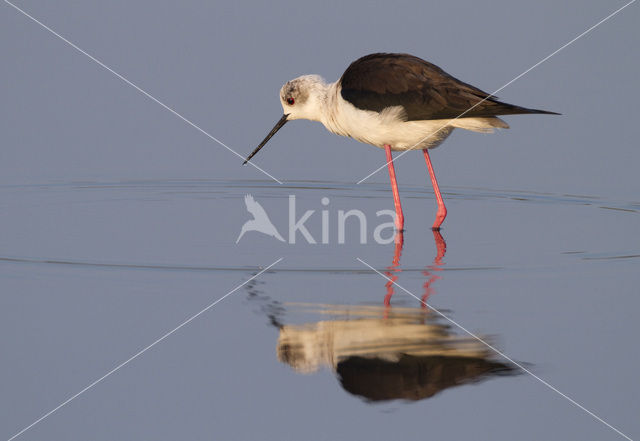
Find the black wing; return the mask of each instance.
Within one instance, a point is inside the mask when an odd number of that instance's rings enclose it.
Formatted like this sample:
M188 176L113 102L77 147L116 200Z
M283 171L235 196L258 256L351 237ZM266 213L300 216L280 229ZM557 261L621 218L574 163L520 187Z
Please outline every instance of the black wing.
M362 57L351 64L340 79L342 97L360 109L380 112L387 107L402 106L406 113L407 120L449 119L458 117L464 112L464 117L488 117L507 114L540 113L556 114L546 111L526 108L500 102L489 94L475 87L454 78L435 65L409 54L376 53Z

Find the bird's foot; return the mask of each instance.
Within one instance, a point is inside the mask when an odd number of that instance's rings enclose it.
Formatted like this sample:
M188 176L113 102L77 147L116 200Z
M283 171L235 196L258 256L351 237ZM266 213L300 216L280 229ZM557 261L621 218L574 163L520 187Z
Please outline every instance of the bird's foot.
M442 207L442 209L438 209L438 211L436 215L436 218L432 227L433 232L434 231L439 231L441 226L445 219L447 215L447 211L445 207Z

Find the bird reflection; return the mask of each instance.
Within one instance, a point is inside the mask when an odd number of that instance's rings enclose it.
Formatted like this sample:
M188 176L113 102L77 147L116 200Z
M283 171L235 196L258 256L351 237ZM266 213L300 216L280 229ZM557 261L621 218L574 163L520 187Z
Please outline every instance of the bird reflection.
M493 375L504 375L517 373L512 366L493 360L489 349L476 339L457 335L439 316L430 311L419 308L387 308L383 306L370 306L350 307L326 305L288 305L301 308L306 312L314 312L339 318L300 325L281 325L277 346L277 358L300 373L312 373L323 367L328 367L336 373L343 388L348 392L370 401L379 401L401 399L414 401L428 398L447 388L478 381Z
M308 374L325 367L335 372L344 390L371 402L400 399L413 401L429 398L448 388L478 381L497 375L511 375L519 373L514 366L500 362L486 345L472 337L458 334L446 320L426 306L426 299L433 294L433 283L442 277L437 273L443 269L446 244L439 231L433 231L437 252L434 261L423 272L426 280L423 286L422 307L391 307L391 299L394 294L393 282L386 283L386 294L382 305L358 306L303 304L281 304L289 313L293 310L321 315L327 319L299 325L286 325L271 316L271 322L280 329L276 350L278 359L292 367L296 372ZM385 274L394 282L401 272L400 261L403 244L403 234L399 232L394 245L394 257ZM484 341L491 340L483 336Z

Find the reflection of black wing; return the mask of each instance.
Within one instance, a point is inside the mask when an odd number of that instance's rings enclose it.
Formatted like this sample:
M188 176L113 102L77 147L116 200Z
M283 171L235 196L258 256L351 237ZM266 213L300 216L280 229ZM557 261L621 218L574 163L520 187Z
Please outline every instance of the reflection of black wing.
M531 113L555 113L541 110L529 109L501 102L479 89L451 76L438 67L417 57L407 54L396 54L378 53L365 56L353 62L347 69L340 80L342 98L360 109L380 112L387 107L402 106L409 121L416 120L448 119L457 117L468 110L463 117L488 117L500 115Z
M397 399L412 400L418 400L428 398L447 388L467 383L479 381L494 375L513 375L521 373L518 369L512 366L481 358L453 356L417 356L403 355L398 362L389 361L376 358L350 357L338 363L337 370L343 388L351 394L360 396L370 401L380 401Z

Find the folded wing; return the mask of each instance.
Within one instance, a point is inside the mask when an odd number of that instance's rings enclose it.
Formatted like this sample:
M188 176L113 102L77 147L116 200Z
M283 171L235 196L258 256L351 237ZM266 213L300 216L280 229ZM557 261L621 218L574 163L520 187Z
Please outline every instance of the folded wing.
M347 69L340 80L342 98L360 109L380 112L389 107L402 106L408 121L457 118L464 113L463 117L490 117L499 115L533 113L555 113L546 111L521 107L498 101L496 97L451 76L438 67L417 57L407 54L396 54L378 53L365 56L352 63Z

